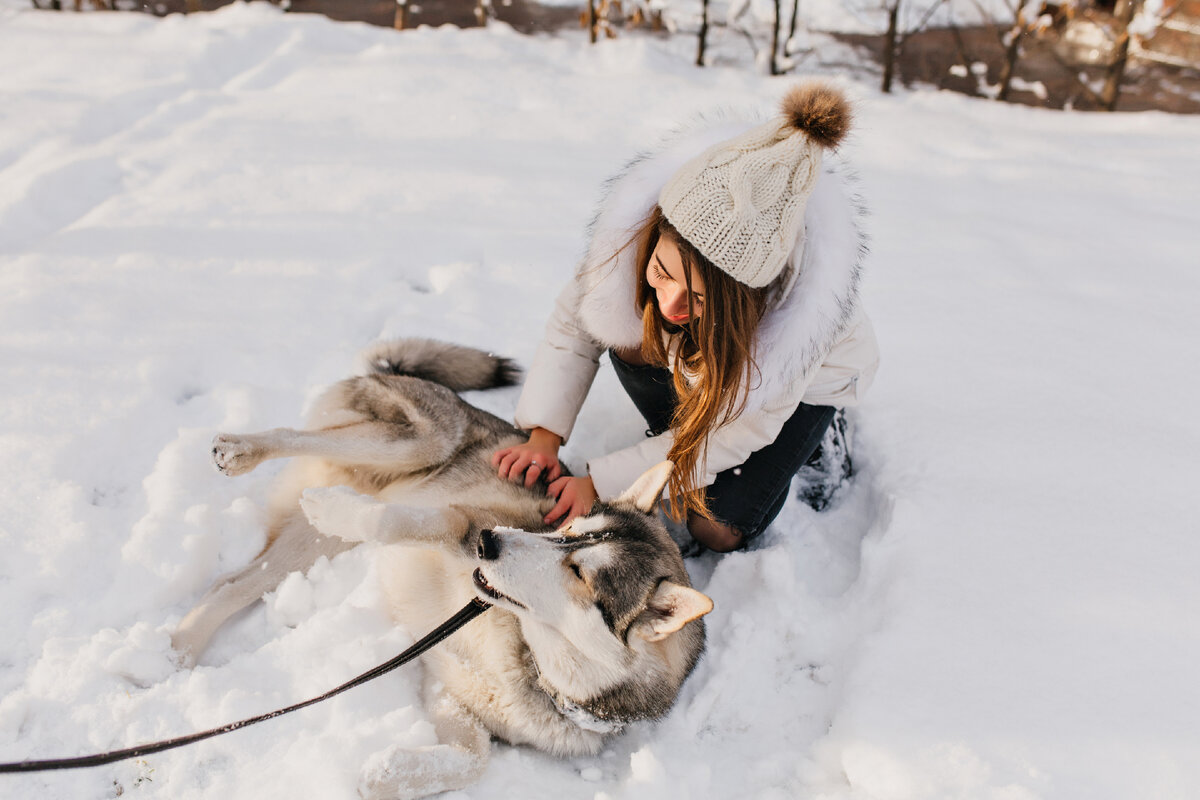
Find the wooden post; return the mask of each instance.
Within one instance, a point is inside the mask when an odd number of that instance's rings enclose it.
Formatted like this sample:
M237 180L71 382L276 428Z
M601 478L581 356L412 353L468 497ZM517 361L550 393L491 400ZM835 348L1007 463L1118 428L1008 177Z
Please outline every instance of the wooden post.
M406 28L407 16L407 0L397 0L394 21L394 28L397 30L403 30Z

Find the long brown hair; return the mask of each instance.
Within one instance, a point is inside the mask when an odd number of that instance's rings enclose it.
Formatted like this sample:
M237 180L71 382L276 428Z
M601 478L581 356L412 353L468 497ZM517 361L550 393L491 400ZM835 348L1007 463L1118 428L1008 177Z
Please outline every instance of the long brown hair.
M679 401L670 424L675 438L667 457L676 465L669 482L669 510L672 517L683 520L688 510L709 517L700 467L707 453L707 437L714 429L735 419L744 410L750 386L756 379L754 348L758 326L767 308L772 287L754 289L736 281L712 263L682 237L656 206L636 235L637 251L636 301L642 313L643 328L641 354L648 363L666 368L673 361L672 380ZM664 238L676 245L681 256L688 297L689 319L681 325L667 321L659 310L654 290L645 276L654 249ZM698 315L692 292L693 273L704 282L704 304Z

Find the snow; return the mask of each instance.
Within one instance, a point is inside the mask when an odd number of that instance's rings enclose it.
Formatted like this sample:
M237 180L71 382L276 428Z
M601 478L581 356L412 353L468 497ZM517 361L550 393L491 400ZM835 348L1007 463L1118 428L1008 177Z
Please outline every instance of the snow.
M349 372L357 350L381 335L427 334L530 360L556 292L582 248L582 233L603 177L682 118L715 105L771 104L789 82L737 69L697 70L660 40L625 35L590 49L578 33L527 39L507 29L391 31L245 4L194 16L37 13L12 0L0 7L0 608L0 761L75 755L189 733L313 697L391 657L419 634L389 625L369 547L350 551L289 579L222 632L194 671L173 666L167 634L210 583L257 553L274 464L231 480L209 466L211 435L296 424L319 389ZM821 515L793 501L752 551L690 560L696 585L714 598L707 654L662 724L635 726L597 757L561 760L497 743L482 783L454 798L817 798L843 800L1194 797L1200 788L1200 693L1197 689L1200 542L1187 498L1200 475L1195 251L1198 120L1154 113L1093 115L1043 111L930 92L883 94L852 83L860 123L844 154L860 171L874 246L863 294L884 350L883 370L855 421L858 477ZM402 671L294 715L176 751L97 769L0 778L3 797L353 798L359 769L382 749L433 744L414 670ZM642 435L610 371L603 370L565 455L573 465ZM510 417L517 390L472 395L474 402Z

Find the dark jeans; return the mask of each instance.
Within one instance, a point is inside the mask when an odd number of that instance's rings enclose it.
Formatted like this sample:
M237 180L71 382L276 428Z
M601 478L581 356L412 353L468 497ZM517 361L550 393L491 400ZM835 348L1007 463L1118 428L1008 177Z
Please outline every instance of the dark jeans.
M707 505L716 519L741 531L743 543L759 535L779 513L786 499L792 478L815 452L836 413L835 407L801 404L784 425L774 442L752 453L742 465L720 472L706 491ZM658 367L628 364L610 350L609 355L620 382L648 424L647 436L656 435L667 430L677 402L670 371Z

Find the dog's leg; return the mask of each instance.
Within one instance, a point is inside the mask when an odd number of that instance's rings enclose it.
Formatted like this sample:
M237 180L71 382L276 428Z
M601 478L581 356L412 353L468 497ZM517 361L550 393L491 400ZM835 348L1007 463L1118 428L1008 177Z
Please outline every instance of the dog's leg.
M478 781L486 767L490 756L490 735L480 720L446 692L437 678L427 672L424 684L425 707L432 716L439 744L416 749L391 748L373 756L364 768L359 787L359 795L367 800L405 800L442 792L466 788Z
M434 508L406 506L398 503L383 503L370 496L360 494L346 487L305 489L300 500L300 505L308 519L316 529L331 537L339 537L350 542L374 541L387 544L407 544L427 547L461 544L471 529L471 519L461 507Z
M411 429L393 423L377 421L365 421L334 428L307 430L280 428L254 434L219 434L213 438L212 449L213 460L218 470L232 477L252 471L264 460L298 456L315 456L340 464L379 467L396 472L413 472L444 461L452 454L457 442L447 437L412 436Z
M290 572L308 569L322 555L331 558L353 544L337 537L322 536L310 526L301 511L297 508L282 519L277 534L259 556L243 569L219 581L183 619L172 636L172 647L179 654L182 665L190 667L203 652L217 629L235 614L277 587Z

